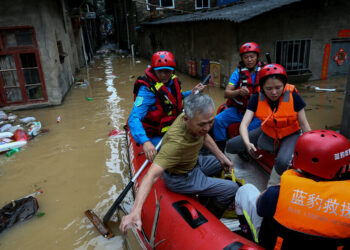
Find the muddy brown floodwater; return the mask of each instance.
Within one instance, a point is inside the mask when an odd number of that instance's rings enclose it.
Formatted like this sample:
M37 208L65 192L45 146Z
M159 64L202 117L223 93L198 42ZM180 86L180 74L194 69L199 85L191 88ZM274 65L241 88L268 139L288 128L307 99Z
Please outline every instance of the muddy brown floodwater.
M124 135L108 137L109 132L113 129L122 131L133 103L133 84L137 76L142 75L148 64L148 60L140 59L141 63L135 63L129 58L113 54L94 58L95 62L90 65L88 69L84 69L75 77L88 80L90 84L85 88L73 87L66 97L62 105L48 108L12 112L20 117L35 116L49 132L38 136L32 140L19 152L9 158L0 154L0 206L41 189L45 192L38 196L40 211L46 214L41 217L35 217L24 223L19 224L0 233L0 249L124 249L123 238L119 235L110 240L106 240L98 233L84 214L85 209L92 209L101 219L129 180L126 144ZM303 98L307 103L307 116L312 128L336 127L341 123L346 78L338 78L333 80L313 82L297 85ZM217 107L224 102L222 89L210 85L205 91L213 98ZM200 80L178 73L183 85L183 90L189 90ZM337 88L338 92L315 92L314 89L306 86L317 86L321 88ZM132 197L129 193L124 202L127 208L132 205ZM118 234L117 223L112 223L113 230ZM61 123L55 123L59 114L62 118ZM88 97L93 99L88 102ZM113 221L118 221L114 216Z

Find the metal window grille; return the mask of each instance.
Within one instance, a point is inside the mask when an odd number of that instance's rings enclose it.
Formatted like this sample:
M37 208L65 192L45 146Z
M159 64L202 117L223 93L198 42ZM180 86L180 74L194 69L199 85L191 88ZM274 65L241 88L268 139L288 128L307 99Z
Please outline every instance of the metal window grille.
M148 3L153 4L157 6L156 9L171 8L175 8L175 5L174 0L146 0L147 6L147 10L150 10L150 5L149 7Z
M210 0L196 0L195 3L195 9L197 9L210 8Z
M299 40L276 41L275 48L275 62L284 66L288 74L303 74L309 70L310 51L311 45L311 39L301 39Z
M39 100L44 98L39 74L39 70L38 65L36 59L36 55L33 53L23 53L25 54L20 54L20 57L22 68L27 95L29 100Z

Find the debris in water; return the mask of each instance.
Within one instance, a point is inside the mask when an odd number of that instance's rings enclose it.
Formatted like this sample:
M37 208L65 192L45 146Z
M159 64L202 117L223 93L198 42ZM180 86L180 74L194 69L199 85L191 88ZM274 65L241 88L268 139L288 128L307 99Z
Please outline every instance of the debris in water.
M7 114L3 111L0 111L0 120L7 120L8 118Z
M27 133L28 135L33 137L38 135L40 131L41 127L41 122L39 122L41 121L37 122L33 121L35 122L31 122L29 129L28 127Z
M27 123L35 121L37 119L34 117L27 117L19 119L21 121L19 122L26 123Z
M36 214L37 217L41 217L45 215L45 213L44 212L40 212Z
M115 129L112 129L109 134L109 136L115 136L119 135L124 134L124 131L119 131Z
M316 86L309 86L309 88L313 89L317 92L323 92L321 91L328 92L334 92L337 90L334 88L329 89L325 88L320 88Z
M0 210L0 233L5 229L7 229L11 227L15 224L29 219L33 217L37 211L39 207L37 199L32 196L29 197L25 198L24 198L10 202Z
M20 150L19 148L15 148L11 150L6 152L5 155L7 157L9 157L16 153Z

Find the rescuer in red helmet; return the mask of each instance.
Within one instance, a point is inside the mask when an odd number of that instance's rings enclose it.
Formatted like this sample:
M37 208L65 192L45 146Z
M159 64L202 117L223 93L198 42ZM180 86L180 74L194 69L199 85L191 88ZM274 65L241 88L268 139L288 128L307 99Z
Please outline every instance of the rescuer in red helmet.
M220 149L223 151L225 147L227 138L227 130L228 126L234 123L241 122L249 100L252 94L259 92L259 88L260 70L263 64L259 59L261 53L258 44L254 42L249 42L242 45L239 52L241 59L237 68L231 76L224 92L224 96L227 100L226 105L228 108L223 111L216 116L213 128L213 137ZM260 126L260 121L255 117L249 127L249 131Z
M260 157L255 155L257 148L273 153L277 153L274 166L267 186L279 184L282 173L288 168L291 161L295 144L301 132L305 133L311 130L305 114L304 108L306 105L296 90L295 86L287 83L287 75L283 67L278 64L268 64L261 69L260 74L260 92L253 95L250 100L240 126L240 136L231 139L227 142L226 151L233 154L241 153L246 151L253 157ZM261 127L248 132L248 127L250 123L255 116L261 121Z
M251 184L244 185L236 192L236 211L239 216L243 216L248 222L252 235L257 242L267 249L350 249L350 191L349 169L350 157L350 143L345 137L335 131L327 130L314 130L303 134L298 140L295 146L293 165L292 169L285 171L282 176L280 185L270 187L262 194Z
M204 86L200 83L194 87L192 91L182 92L180 82L178 78L174 73L176 67L175 58L173 54L167 51L158 51L152 55L151 67L147 69L144 76L138 77L135 83L134 90L134 105L129 117L128 124L132 135L137 143L143 145L144 152L148 160L152 161L157 153L155 147L168 129L171 124L182 111L182 99L197 90L202 91Z

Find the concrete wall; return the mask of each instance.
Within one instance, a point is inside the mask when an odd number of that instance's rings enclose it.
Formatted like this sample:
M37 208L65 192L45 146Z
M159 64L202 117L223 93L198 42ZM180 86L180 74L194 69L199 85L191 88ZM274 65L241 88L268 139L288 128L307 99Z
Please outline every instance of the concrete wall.
M241 42L245 41L254 40L258 42L263 52L270 52L273 60L275 56L275 40L311 39L311 46L309 67L313 74L311 80L321 79L321 77L324 49L326 43L330 43L333 39L337 39L338 31L344 29L350 29L350 17L348 14L350 10L350 1L342 0L329 1L305 2L295 4L267 13L241 24L239 34ZM241 32L247 30L247 32Z
M70 19L64 16L66 11L63 10L61 0L52 0L48 1L44 0L2 0L0 7L0 27L31 26L35 29L41 62L49 105L55 105L60 104L63 98L68 91L73 81L72 77L76 70L80 68L82 60L82 56L78 54L78 50L73 39ZM57 45L57 41L61 41L63 46L64 51L69 55L65 57L64 63L60 63Z
M322 67L324 48L325 44L330 42L338 37L338 31L344 29L350 29L350 1L342 0L336 0L332 1L309 1L293 4L264 14L241 23L236 23L225 21L216 21L181 23L161 25L145 25L138 33L138 40L137 49L142 56L149 58L155 50L165 49L175 53L178 71L187 72L187 63L190 58L197 60L197 73L200 74L200 59L203 58L221 62L221 78L222 84L225 78L226 82L237 65L239 58L238 50L241 44L248 41L254 41L259 44L263 55L267 52L271 53L272 61L275 57L275 41L282 40L311 39L311 47L309 68L312 72L311 80L320 79ZM150 37L152 33L156 40L156 48L152 47L151 41ZM265 56L262 60L266 61Z
M223 21L216 21L212 22L185 23L143 27L145 32L139 33L139 41L137 47L142 56L149 59L155 51L162 50L168 50L174 53L177 65L177 70L184 72L188 72L187 64L190 59L197 61L197 75L201 76L201 59L207 59L220 62L221 66L221 80L223 84L225 78L228 82L228 78L237 65L239 58L237 51L238 47L235 34L236 25L232 23ZM153 32L157 45L155 49L152 48L150 36Z

